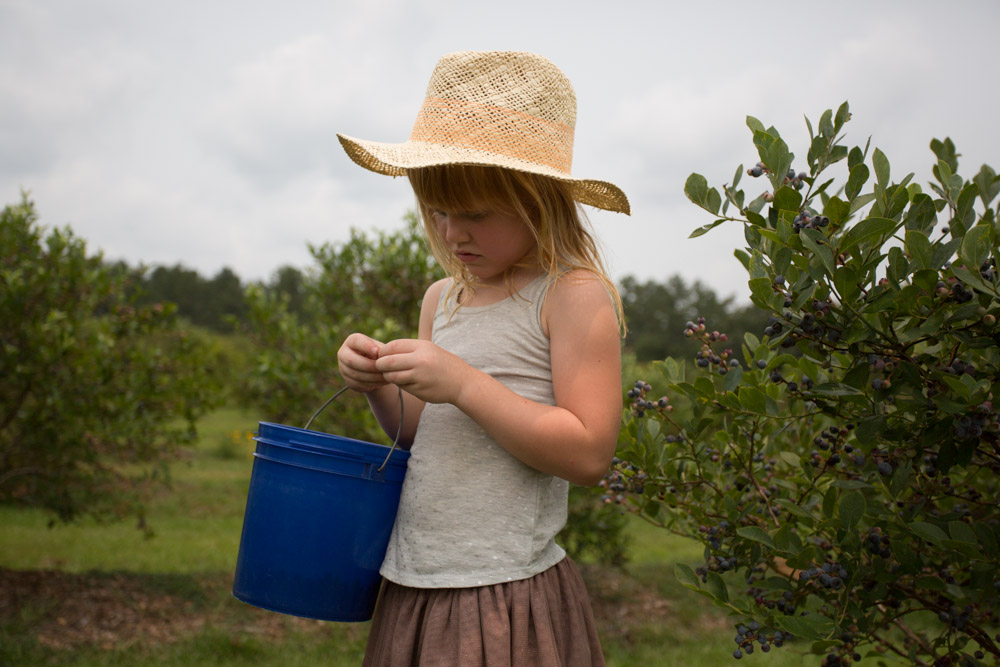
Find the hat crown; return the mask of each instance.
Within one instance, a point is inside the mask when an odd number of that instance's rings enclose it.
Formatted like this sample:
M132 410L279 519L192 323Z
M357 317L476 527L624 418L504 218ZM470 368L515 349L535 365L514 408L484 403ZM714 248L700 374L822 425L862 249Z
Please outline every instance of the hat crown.
M339 139L350 158L363 167L386 175L401 176L417 168L452 165L477 165L504 168L548 177L571 183L576 201L608 210L629 213L630 207L625 192L610 182L577 178L571 175L576 117L576 96L567 76L548 59L533 53L508 51L450 53L440 58L431 76L424 101L419 110L408 141L395 144L361 140L338 134Z
M441 57L431 76L426 93L426 97L460 101L497 107L531 116L574 129L576 120L576 96L568 77L547 58L529 52L492 51L488 52L455 52Z

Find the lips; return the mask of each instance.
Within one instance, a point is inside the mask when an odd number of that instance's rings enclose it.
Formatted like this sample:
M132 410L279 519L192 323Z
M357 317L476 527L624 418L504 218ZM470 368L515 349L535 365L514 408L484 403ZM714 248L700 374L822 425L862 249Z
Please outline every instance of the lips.
M455 254L462 262L466 263L470 263L476 261L481 255L467 252L460 252L456 251Z

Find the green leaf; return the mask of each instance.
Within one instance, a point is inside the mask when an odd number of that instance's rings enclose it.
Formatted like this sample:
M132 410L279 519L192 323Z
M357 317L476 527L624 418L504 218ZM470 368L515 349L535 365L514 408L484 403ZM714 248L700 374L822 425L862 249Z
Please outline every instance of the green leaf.
M842 523L847 530L852 530L858 523L865 512L866 508L866 503L863 494L859 491L854 490L846 493L842 496L839 506L839 516Z
M868 445L874 444L879 436L885 431L886 425L886 418L880 415L865 418L860 420L855 431L855 436L860 443Z
M789 151L786 143L780 138L776 138L766 150L763 159L770 171L769 177L773 187L773 191L777 192L781 187L793 160L793 154Z
M832 276L835 272L836 268L833 253L824 234L818 230L805 228L800 231L800 238L804 246L810 249L821 261L828 274Z
M848 303L854 302L860 295L860 290L857 274L851 266L844 265L837 267L833 277L834 285L843 302Z
M824 495L823 502L823 516L831 520L837 504L837 499L839 496L838 488L831 486Z
M851 119L851 114L849 110L849 103L846 101L839 106L835 116L834 131L839 132L843 127L843 125Z
M756 118L752 116L746 115L746 125L750 128L752 132L764 132L765 128L763 124Z
M845 194L850 202L860 194L862 188L869 178L870 172L867 166L862 163L856 165L851 169L845 189Z
M833 224L840 224L846 221L850 215L851 211L850 204L840 199L839 197L833 196L824 204L823 214L829 218Z
M708 193L708 187L706 178L700 174L692 173L688 178L685 184L684 191L688 198L695 204L703 208L706 208Z
M905 248L907 253L911 255L911 260L915 263L914 270L928 268L932 268L933 262L933 250L930 242L926 234L918 231L907 229L905 236Z
M816 394L831 396L852 396L863 395L863 392L851 386L840 383L822 383L813 387L812 392Z
M978 541L974 530L969 524L959 521L950 521L948 524L948 532L953 540L977 545Z
M725 582L717 572L709 571L707 575L706 589L716 599L723 602L729 602L728 588Z
M675 576L680 583L690 588L699 588L699 581L692 568L685 564L681 563L674 563L674 572Z
M992 168L987 165L983 165L979 172L973 180L978 187L979 195L985 207L989 207L992 201L1000 192L1000 179Z
M910 530L919 537L927 541L940 546L948 537L946 533L938 527L932 524L920 521L909 524Z
M873 152L872 161L876 175L876 179L879 185L885 187L889 184L890 168L889 161L881 150L876 147Z
M779 210L798 212L802 202L802 195L792 187L787 186L783 186L775 193L772 206Z
M771 296L773 292L771 280L765 277L749 279L748 283L754 302L760 306L766 308L769 303Z
M809 613L801 616L791 616L779 615L775 617L775 623L780 626L782 630L786 631L797 637L812 640L822 640L828 638L835 629L835 625L832 620L820 614Z
M839 247L839 252L844 253L857 245L877 239L881 240L892 234L901 223L887 218L869 217L853 226L842 238ZM874 245L881 245L880 241Z
M746 526L736 529L737 534L747 539L763 544L769 548L774 549L775 545L770 535L763 529L757 526Z
M767 410L766 397L763 392L755 387L740 387L739 391L740 403L746 410L760 414L764 414Z
M990 251L990 239L991 231L990 227L985 224L978 224L967 232L962 242L962 256L970 262L974 267L978 267L984 262Z
M696 238L701 236L705 234L709 231L722 224L727 221L724 219L719 219L711 223L699 227L692 231L688 238Z
M725 376L725 379L723 383L723 389L727 392L734 392L739 385L742 379L743 371L741 367L729 367L729 369Z
M994 559L998 552L998 544L997 539L990 526L982 522L976 522L974 528L978 542L986 555Z
M916 195L912 199L911 204L904 221L906 229L918 230L929 234L934 222L936 218L936 209L934 206L933 199L928 195L921 193Z

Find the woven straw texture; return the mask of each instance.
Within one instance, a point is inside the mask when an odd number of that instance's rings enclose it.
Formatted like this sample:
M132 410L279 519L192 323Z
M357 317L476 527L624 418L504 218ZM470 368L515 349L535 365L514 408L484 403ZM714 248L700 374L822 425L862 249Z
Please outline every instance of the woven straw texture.
M367 141L337 134L345 151L358 164L375 172L393 176L403 176L409 169L450 164L463 164L496 166L549 176L572 184L577 201L603 209L630 213L629 201L620 188L606 181L572 178L571 173L573 140L576 117L576 97L568 78L548 60L535 54L519 52L459 52L443 56L432 73L425 98L408 141L399 144Z

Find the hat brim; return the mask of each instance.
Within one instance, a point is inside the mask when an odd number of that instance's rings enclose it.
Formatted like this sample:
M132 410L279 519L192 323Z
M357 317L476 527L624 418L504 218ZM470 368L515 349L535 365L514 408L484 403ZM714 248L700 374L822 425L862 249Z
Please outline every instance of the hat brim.
M605 181L567 177L564 173L554 168L508 156L474 149L417 141L409 141L402 143L388 143L368 141L337 134L338 138L349 157L357 164L376 173L392 176L405 176L408 170L434 166L459 165L495 166L549 177L571 184L575 199L581 203L609 211L630 214L630 205L624 192L613 184Z

